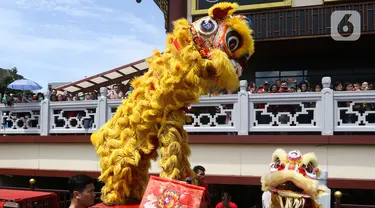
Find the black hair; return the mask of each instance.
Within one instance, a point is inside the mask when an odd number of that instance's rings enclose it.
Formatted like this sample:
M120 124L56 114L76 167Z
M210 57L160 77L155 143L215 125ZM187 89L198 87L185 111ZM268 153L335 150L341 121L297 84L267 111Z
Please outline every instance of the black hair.
M305 81L302 81L299 83L299 87L302 91L302 85L306 85L306 91L309 91L310 90L310 86L309 82Z
M272 84L270 88L272 91L272 89L274 85L277 89L278 91L279 89L279 88L276 84Z
M200 171L199 170L203 172L205 172L206 171L204 167L200 165L198 165L194 167L193 170L196 174Z
M336 87L343 84L341 83L343 82L337 81L336 81L333 86L335 91L336 89Z
M221 208L231 208L230 203L229 204L231 196L230 195L228 192L224 192L223 191L222 196L223 201L222 206ZM226 195L227 197L224 196Z
M318 85L320 89L323 89L322 84L318 84L314 87L316 88Z
M73 194L74 191L83 192L87 185L92 184L96 181L89 176L84 174L81 174L73 176L69 179L68 184L70 194Z
M352 85L353 88L353 84L348 82L347 81L344 85L344 87L345 91L348 85Z

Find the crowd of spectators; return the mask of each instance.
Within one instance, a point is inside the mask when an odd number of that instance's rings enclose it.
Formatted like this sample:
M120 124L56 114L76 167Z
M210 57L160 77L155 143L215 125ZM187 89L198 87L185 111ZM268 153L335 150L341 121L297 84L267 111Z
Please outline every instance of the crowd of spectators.
M266 81L258 87L253 83L249 84L248 89L248 93L284 93L305 92L320 92L322 89L322 85L318 84L313 86L312 87L308 81L303 81L297 84L295 80L276 80L276 82L272 85ZM332 89L335 91L360 91L373 90L373 85L365 81L361 83L359 82L352 83L348 82L344 83L338 81L333 84Z
M267 81L263 84L257 88L253 82L248 86L248 90L249 94L258 93L280 93L309 92L321 92L322 88L321 84L311 86L308 81L303 81L297 84L295 80L276 80L275 84L270 85ZM352 83L348 82L344 83L338 81L333 84L334 85L330 88L335 91L362 91L373 90L373 85L365 81L361 83L357 82ZM362 113L371 110L375 110L375 105L372 103L360 103L352 102L346 101L348 102L338 102L338 106L342 108L350 107L354 111ZM295 114L299 109L299 105L270 105L267 110L275 114L282 112L286 112L291 114ZM340 111L340 117L343 121L343 123L354 123L357 119L356 114L347 113L344 111ZM256 118L259 124L270 124L269 116L263 116L261 112L257 110ZM300 123L310 123L312 118L310 114L305 116L301 116L296 120ZM279 121L281 124L285 124L289 122L289 116L285 114L280 115ZM316 103L304 102L304 107L314 107ZM261 109L265 108L265 104L257 104L254 108ZM375 121L375 118L371 117L368 118L371 122Z
M11 106L15 103L36 103L40 102L46 98L44 94L40 92L36 93L30 92L21 92L16 94L12 93L6 93L3 95L0 94L1 103L7 106ZM65 101L88 100L95 100L99 97L99 92L95 90L90 92L82 93L84 92L74 93L64 92L60 92L55 89L50 89L50 100L54 102L57 101ZM122 84L116 84L108 88L108 93L107 95L108 99L122 99L126 98L133 91L132 86L128 87Z
M280 93L303 92L320 92L322 89L322 85L318 84L314 86L311 86L308 81L303 81L298 84L292 78L287 80L278 80L272 85L266 81L261 86L256 86L255 83L250 83L248 87L248 93ZM1 103L7 106L11 106L15 103L36 103L41 102L44 98L44 94L40 92L39 93L27 92L20 92L16 94L6 93L3 95L0 94ZM55 89L51 89L50 94L50 100L54 102L57 101L64 101L87 100L95 100L99 97L99 92L97 91L73 93L65 92L59 92ZM350 83L349 82L343 83L337 80L332 87L333 90L338 91L360 91L371 90L373 89L373 85L367 82L359 83L360 82ZM126 86L122 84L116 84L109 87L107 95L108 99L122 99L126 98L133 90L131 86Z
M21 92L16 94L10 93L6 93L3 95L2 96L0 92L1 103L2 103L7 106L10 106L14 104L15 103L37 103L42 101L43 99L44 101L44 94L42 93L34 93L30 92L24 93Z

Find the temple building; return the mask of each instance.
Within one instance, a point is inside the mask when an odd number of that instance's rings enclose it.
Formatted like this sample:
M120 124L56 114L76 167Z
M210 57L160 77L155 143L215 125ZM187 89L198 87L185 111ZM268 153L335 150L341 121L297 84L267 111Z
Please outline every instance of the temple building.
M260 177L268 171L271 155L275 149L282 148L288 151L298 149L303 153L316 152L323 173L320 179L334 192L340 190L343 194L341 202L348 204L374 204L375 166L371 165L375 159L375 91L339 91L336 87L345 83L375 83L375 66L372 53L375 43L375 1L340 0L237 0L240 14L246 15L251 20L256 49L241 77L241 85L237 94L226 94L218 96L202 96L199 103L193 106L189 115L193 121L184 125L190 135L189 140L192 149L191 164L206 167L206 181L210 186L210 192L213 203L220 201L220 191L228 190L239 207L261 207ZM99 74L59 86L57 90L72 93L87 93L96 91L97 100L54 102L47 98L41 103L18 104L12 107L0 106L0 117L2 124L0 131L0 185L25 186L30 178L34 177L41 188L63 189L67 177L79 173L85 173L98 178L100 169L94 147L90 143L90 135L111 118L121 100L107 98L113 84L121 84L127 89L132 77L142 75L150 65L143 59ZM173 21L183 17L193 21L207 14L207 8L222 0L154 0L164 14L166 33L173 29ZM268 85L277 84L278 79L287 81L290 88L297 88L302 83L309 84L310 92L282 93L249 93L250 87L257 91ZM355 11L359 13L360 20L343 15L340 21L331 21L334 11ZM150 172L157 175L161 170L155 161ZM359 35L359 39L354 41L342 40ZM321 91L315 90L316 85L320 87ZM332 203L336 200L332 194Z

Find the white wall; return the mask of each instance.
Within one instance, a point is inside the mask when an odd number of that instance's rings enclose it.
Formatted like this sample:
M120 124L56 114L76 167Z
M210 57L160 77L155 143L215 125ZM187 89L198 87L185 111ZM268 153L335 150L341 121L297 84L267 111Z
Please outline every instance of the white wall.
M251 176L261 176L267 172L273 151L277 148L283 148L287 151L298 149L303 153L311 151L317 155L322 169L327 170L330 178L345 178L368 179L375 179L375 162L375 146L350 145L335 145L325 146L305 145L301 146L295 145L243 145L196 144L191 145L192 151L191 161L192 165L203 165L207 169L207 173L216 175ZM0 149L0 168L40 169L45 170L71 170L94 171L100 171L98 160L93 147L89 144L52 144L1 144ZM160 170L156 162L154 162L151 169L151 173L158 173Z

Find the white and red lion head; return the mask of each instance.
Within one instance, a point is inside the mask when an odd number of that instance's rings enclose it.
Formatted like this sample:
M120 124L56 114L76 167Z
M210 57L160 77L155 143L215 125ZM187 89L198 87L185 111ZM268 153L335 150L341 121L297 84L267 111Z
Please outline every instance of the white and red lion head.
M313 208L320 207L318 204L319 198L327 193L327 187L323 185L320 185L318 179L321 172L318 165L318 160L314 153L307 153L302 155L300 151L296 150L291 151L288 153L281 149L277 149L272 156L272 161L270 165L270 172L261 178L262 190L266 193L270 194L269 202L265 202L266 206L275 208L279 207L284 208L305 208L309 207Z

